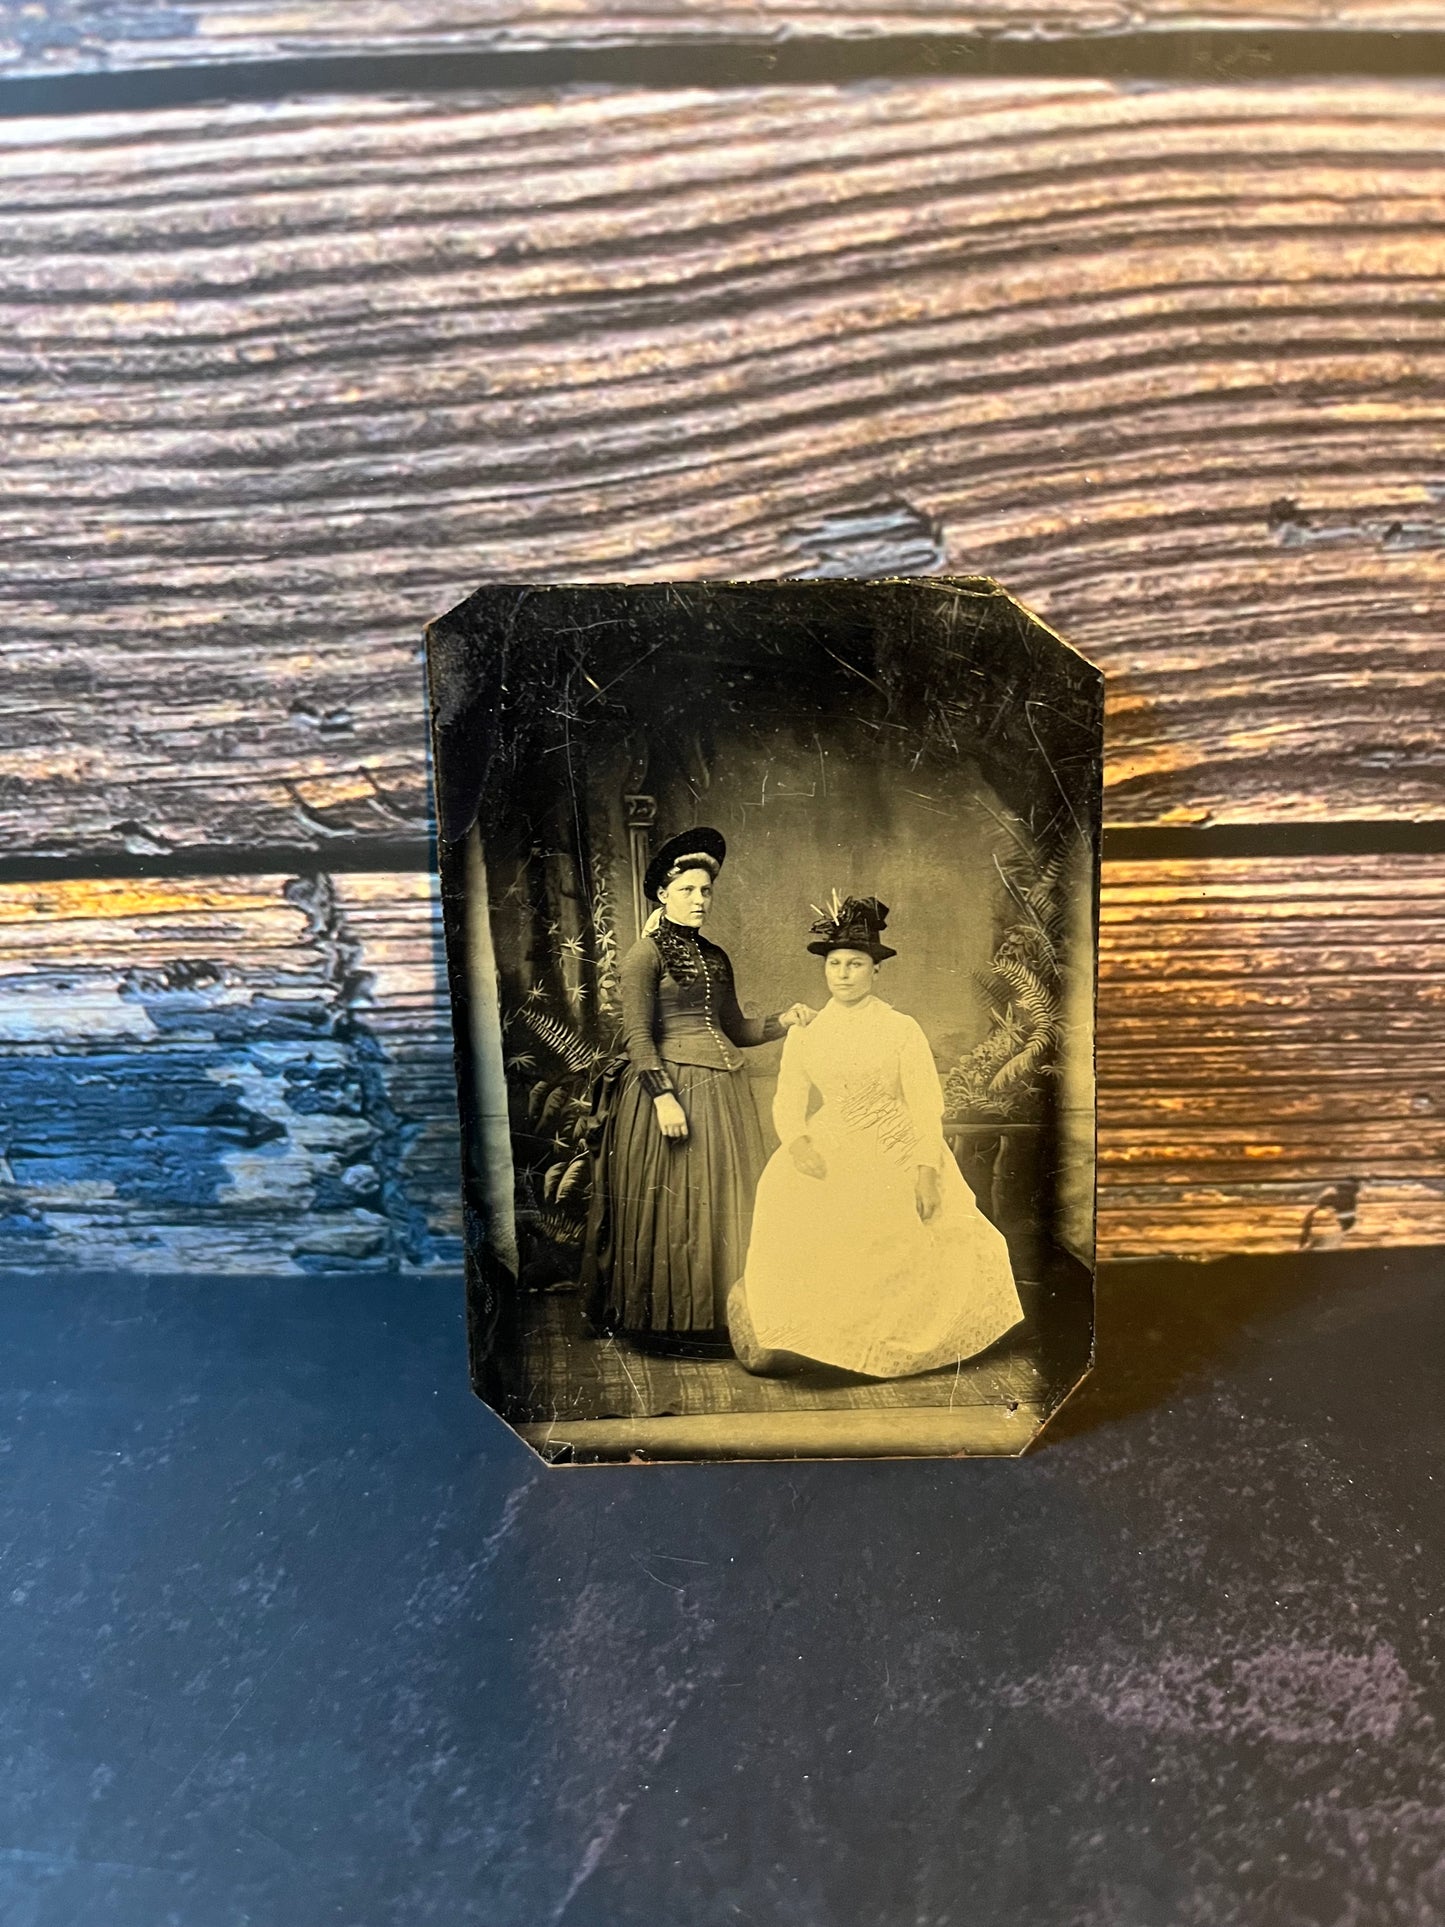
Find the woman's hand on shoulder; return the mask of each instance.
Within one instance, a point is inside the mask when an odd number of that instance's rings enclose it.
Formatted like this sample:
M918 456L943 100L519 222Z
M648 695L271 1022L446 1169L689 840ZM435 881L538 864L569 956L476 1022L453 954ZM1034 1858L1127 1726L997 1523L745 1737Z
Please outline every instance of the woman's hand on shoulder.
M806 1133L794 1139L788 1147L790 1156L797 1169L807 1177L821 1180L827 1176L827 1163L813 1145Z
M817 1010L805 1003L799 1002L779 1013L778 1021L785 1030L795 1027L806 1027L818 1014Z
M653 1099L655 1113L658 1126L664 1137L671 1139L686 1139L689 1133L688 1119L679 1101L673 1093L663 1092Z

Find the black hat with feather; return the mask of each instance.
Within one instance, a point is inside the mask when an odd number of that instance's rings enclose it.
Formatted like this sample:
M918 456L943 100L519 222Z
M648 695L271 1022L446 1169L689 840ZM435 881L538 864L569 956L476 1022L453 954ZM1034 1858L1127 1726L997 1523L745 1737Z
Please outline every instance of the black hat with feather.
M827 907L812 906L818 919L810 928L816 940L806 945L809 952L824 957L836 948L864 951L877 963L895 956L897 951L879 941L889 913L888 906L875 898L841 898L835 889Z

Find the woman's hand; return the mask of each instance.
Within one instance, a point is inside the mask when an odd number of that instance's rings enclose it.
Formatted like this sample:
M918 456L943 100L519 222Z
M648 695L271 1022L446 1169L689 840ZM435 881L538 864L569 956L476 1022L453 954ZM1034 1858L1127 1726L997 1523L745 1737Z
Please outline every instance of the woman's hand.
M827 1176L826 1162L812 1144L808 1135L801 1135L792 1141L789 1147L789 1153L797 1169L807 1177L820 1180Z
M688 1138L689 1130L687 1116L674 1093L661 1093L653 1099L655 1113L659 1128L665 1138L682 1140Z
M919 1166L916 1173L915 1200L919 1217L925 1223L930 1221L941 1207L941 1191L939 1174L936 1168L929 1166Z
M779 1013L778 1021L785 1030L797 1026L807 1026L819 1013L808 1004L800 1002Z

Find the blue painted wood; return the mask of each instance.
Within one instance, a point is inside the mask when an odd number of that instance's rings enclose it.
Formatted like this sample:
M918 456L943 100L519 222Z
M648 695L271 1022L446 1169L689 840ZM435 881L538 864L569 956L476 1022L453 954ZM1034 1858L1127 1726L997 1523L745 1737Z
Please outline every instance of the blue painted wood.
M544 1469L466 1393L460 1280L129 1278L0 1279L0 1757L0 1919L19 1927L656 1927L662 1922L779 1927L1239 1927L1424 1927L1445 1915L1439 1836L1445 1702L1435 1627L1445 1568L1438 1527L1441 1408L1445 1408L1445 1283L1433 1254L1378 1254L1103 1273L1100 1374L1055 1441L1023 1462Z
M302 1270L447 1267L459 1262L458 1142L454 1083L432 889L427 879L273 878L8 887L0 916L0 1265L119 1263L135 1269Z

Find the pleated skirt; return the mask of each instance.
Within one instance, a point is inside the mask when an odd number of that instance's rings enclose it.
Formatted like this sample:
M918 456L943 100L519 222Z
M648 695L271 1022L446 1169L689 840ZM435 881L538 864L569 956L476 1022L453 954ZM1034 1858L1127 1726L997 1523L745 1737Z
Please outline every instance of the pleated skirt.
M747 1253L754 1195L765 1157L761 1130L747 1074L672 1063L668 1066L690 1128L686 1139L665 1139L658 1126L653 1101L629 1071L608 1122L597 1177L607 1188L609 1247L598 1321L616 1333L642 1335L723 1333L727 1292L742 1275Z

